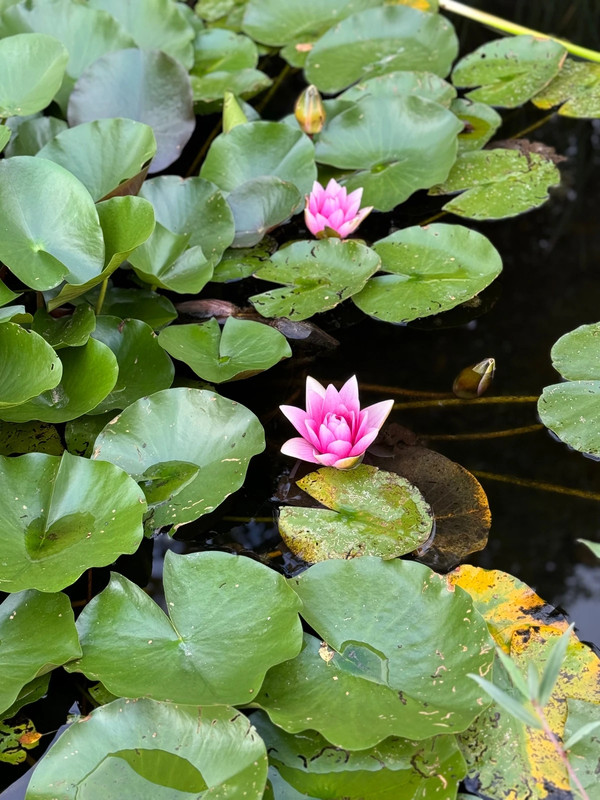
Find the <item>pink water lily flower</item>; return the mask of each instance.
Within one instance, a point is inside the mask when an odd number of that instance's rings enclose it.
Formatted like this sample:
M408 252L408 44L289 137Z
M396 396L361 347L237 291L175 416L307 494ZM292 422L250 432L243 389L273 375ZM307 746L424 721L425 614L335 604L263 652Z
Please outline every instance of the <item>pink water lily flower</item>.
M307 227L317 238L336 237L343 239L353 233L362 221L371 211L373 207L366 207L359 210L362 197L363 189L359 188L347 195L347 189L339 184L332 178L325 188L315 180L311 193L306 197L305 220Z
M288 405L279 407L301 436L288 440L281 448L281 453L309 462L342 469L349 469L359 464L366 450L374 440L393 406L393 400L383 401L360 410L357 379L354 375L338 390L331 384L325 388L313 378L307 376L306 387L306 410Z

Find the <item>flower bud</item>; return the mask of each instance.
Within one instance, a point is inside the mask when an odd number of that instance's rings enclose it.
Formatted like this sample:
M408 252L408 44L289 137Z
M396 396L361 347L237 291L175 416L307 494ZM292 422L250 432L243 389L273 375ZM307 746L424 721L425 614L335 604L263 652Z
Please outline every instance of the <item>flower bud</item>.
M457 376L453 384L453 393L458 397L464 399L473 399L482 395L489 387L492 383L495 371L495 358L486 358L480 362L464 369Z
M302 130L309 135L318 134L322 129L325 121L326 115L321 96L316 86L311 84L301 93L296 102L294 112L297 120Z
M234 94L227 90L224 95L224 99L222 117L222 122L223 132L227 133L238 125L249 122L247 118Z

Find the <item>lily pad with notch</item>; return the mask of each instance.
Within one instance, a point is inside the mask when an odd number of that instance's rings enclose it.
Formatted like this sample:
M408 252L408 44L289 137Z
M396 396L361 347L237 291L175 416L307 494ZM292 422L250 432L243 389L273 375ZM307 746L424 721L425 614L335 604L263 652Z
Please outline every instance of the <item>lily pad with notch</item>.
M248 248L260 243L266 234L287 220L300 210L303 204L303 198L295 185L272 175L252 179L237 187L228 195L227 200L232 212L235 223L235 238L231 246Z
M558 106L558 115L574 118L600 118L600 65L596 63L567 59L558 75L541 91L531 100L537 108L547 109Z
M41 111L49 105L61 85L69 55L64 45L55 38L44 33L22 33L0 38L0 118L4 119L14 116L24 117Z
M502 123L502 118L492 107L484 103L471 101L464 98L456 98L451 102L450 109L464 125L463 131L458 135L458 154L469 151L482 149L493 136Z
M339 95L335 101L357 102L368 95L387 97L393 97L404 96L413 94L428 100L434 101L445 107L449 108L457 93L455 88L449 83L434 73L423 71L407 71L388 72L387 74L362 80Z

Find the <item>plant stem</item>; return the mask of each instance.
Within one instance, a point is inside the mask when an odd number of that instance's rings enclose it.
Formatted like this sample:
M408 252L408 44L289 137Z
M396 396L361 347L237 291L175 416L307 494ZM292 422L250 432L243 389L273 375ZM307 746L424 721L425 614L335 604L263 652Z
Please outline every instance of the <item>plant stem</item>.
M535 432L545 428L542 424L537 423L528 426L485 432L477 432L457 434L422 434L423 437L429 441L455 441L474 440L491 439L507 437Z
M511 139L518 139L537 129L543 125L551 119L556 115L556 111L553 111L542 118L541 118L524 129L515 134L510 136Z
M466 400L453 397L427 400L404 402L394 403L393 410L405 410L421 408L441 407L450 406L465 406L495 404L520 403L536 403L540 397L536 396L507 396L485 397L470 400Z
M277 77L265 95L256 106L256 112L257 110L260 114L272 98L279 88L280 86L292 71L290 65L286 63L282 70Z
M454 0L439 0L440 8L478 22L505 33L517 35L531 35L537 38L555 41L566 49L569 53L594 62L600 63L600 52L588 49L559 38L528 28L474 8Z
M104 302L108 284L108 277L101 283L99 295L96 304L95 311L96 315L100 315L102 308Z
M532 705L537 716L542 724L544 732L552 744L556 752L562 761L573 784L575 785L583 800L589 800L589 796L578 778L569 761L562 744L552 730L545 715L543 708L538 702L532 699Z
M186 178L193 175L197 172L201 162L206 154L213 141L220 132L222 125L222 117L221 117L210 133L195 157L191 165L186 174Z
M600 501L600 493L592 492L534 480L476 470L472 470L473 474L479 479L508 483L525 488L534 489L572 496L587 500L596 501Z
M421 391L421 390L375 384L370 384L361 382L360 386L361 390L367 391L384 395L404 395L414 397L446 399L450 399L455 396L448 392ZM342 385L342 381L335 381L335 385Z

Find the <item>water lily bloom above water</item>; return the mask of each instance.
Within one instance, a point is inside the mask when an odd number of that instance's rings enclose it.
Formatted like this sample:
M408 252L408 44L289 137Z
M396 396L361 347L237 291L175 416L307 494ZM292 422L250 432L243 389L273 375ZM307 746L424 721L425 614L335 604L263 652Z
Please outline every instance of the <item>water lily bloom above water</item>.
M339 185L335 180L331 179L325 188L315 180L311 193L306 197L305 221L308 228L317 238L336 237L343 239L353 233L362 221L371 211L373 207L366 207L360 210L363 189L359 188L347 195L347 189Z
M357 379L354 375L338 390L331 384L326 388L309 376L306 383L306 410L288 405L279 407L301 436L288 440L281 448L281 453L309 462L344 469L348 469L359 464L366 450L374 440L393 406L393 400L383 401L360 410Z

